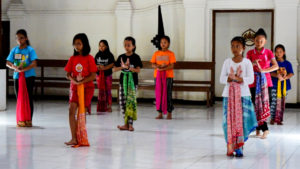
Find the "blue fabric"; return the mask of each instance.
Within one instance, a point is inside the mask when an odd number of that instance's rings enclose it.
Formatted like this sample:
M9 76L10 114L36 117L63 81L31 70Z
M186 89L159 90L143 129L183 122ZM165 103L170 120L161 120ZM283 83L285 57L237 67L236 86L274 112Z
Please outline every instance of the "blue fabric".
M286 69L287 73L287 74L292 73L294 73L293 70L292 66L290 62L286 60L285 60L282 62L277 61L279 67L284 67ZM272 77L273 89L277 89L278 78L276 77ZM287 81L286 79L287 91L291 89L291 84L289 78ZM283 80L282 82L282 91L283 89Z
M250 134L255 130L258 125L257 123L256 116L253 105L251 100L251 96L244 96L243 98L242 96L242 100L243 118L244 142L246 142L247 141ZM228 143L227 138L227 113L228 101L228 97L224 97L223 100L223 125L224 135L226 143Z
M19 48L19 46L15 46L10 52L6 60L12 63L17 66L18 66L22 63L20 62L24 62L24 67L26 67L30 65L34 60L38 59L37 55L35 51L31 46L27 46L26 48L22 49ZM25 78L29 77L36 76L35 69L33 68L25 72ZM19 73L18 72L14 72L13 78L16 79L20 78L19 77Z

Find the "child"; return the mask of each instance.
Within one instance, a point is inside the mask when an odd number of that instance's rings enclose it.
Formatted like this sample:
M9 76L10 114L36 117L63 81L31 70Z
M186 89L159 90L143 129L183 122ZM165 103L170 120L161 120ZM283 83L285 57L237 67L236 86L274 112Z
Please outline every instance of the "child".
M249 85L252 97L252 101L255 106L255 110L257 118L258 124L256 131L256 136L260 137L260 130L264 131L263 132L262 139L265 139L269 133L268 128L266 121L270 116L269 95L269 91L273 85L271 79L270 72L274 71L278 69L278 65L273 54L271 50L264 48L264 46L266 43L267 36L264 30L261 28L255 33L255 37L254 41L255 45L255 49L250 50L247 54L247 58L252 62L255 75L254 84ZM270 67L270 63L273 65Z
M172 97L173 79L174 75L173 70L174 64L176 63L176 59L174 54L172 51L168 50L170 43L170 38L167 36L163 36L160 41L161 50L156 51L153 55L151 60L152 66L155 69L154 74L155 81L156 85L155 89L156 99L156 110L158 111L158 115L155 119L163 119L163 113L167 115L167 119L172 119L172 112L174 109L172 101Z
M220 83L226 85L224 89L222 94L223 98L223 127L225 138L227 145L227 156L233 156L233 152L235 151L237 157L242 157L243 155L242 149L245 141L246 142L251 132L254 131L257 126L257 122L255 114L253 105L251 101L251 96L250 91L248 85L254 82L254 75L252 66L251 61L243 57L243 52L245 49L245 42L244 38L240 37L234 37L231 41L231 50L234 56L235 57L226 59L223 65L221 74L220 79Z
M126 53L119 56L115 64L113 71L116 72L121 70L120 79L119 99L120 109L121 111L124 115L125 124L123 126L119 126L117 127L121 130L125 130L134 131L133 125L133 121L137 119L137 110L136 91L138 84L138 74L143 66L143 65L139 56L135 52L136 48L135 39L132 37L126 37L124 41L124 47L126 51Z
M74 54L69 60L64 70L67 72L67 78L71 81L70 85L69 108L69 120L72 139L64 144L69 145L73 145L73 147L84 146L89 146L85 124L85 117L86 109L90 106L91 102L94 92L94 86L93 81L96 76L97 68L93 56L90 55L90 47L88 39L86 35L82 33L76 35L73 39ZM76 111L78 108L77 119L75 117Z
M279 124L277 125L282 125L283 118L283 114L285 109L285 98L287 94L287 91L291 89L290 79L293 75L293 71L292 66L290 62L286 60L285 49L286 48L282 45L280 44L275 47L275 54L277 62L279 66L279 70L276 71L271 73L272 78L273 86L271 94L271 120L270 124L272 125L275 123Z
M30 45L27 35L27 32L23 29L16 31L16 37L18 45L12 49L7 59L7 66L15 71L13 76L14 82L15 93L17 97L17 126L22 127L32 127L32 120L34 108L33 103L33 91L35 80L36 75L34 67L36 67L37 63L37 55L34 49ZM25 107L28 111L24 110ZM24 93L24 98L22 93ZM27 106L29 101L29 106ZM24 79L24 84L23 82Z
M112 104L112 96L111 92L112 82L112 69L114 65L115 60L113 55L110 51L108 43L106 40L101 40L99 43L99 52L96 54L95 59L96 64L99 71L97 73L97 82L99 91L98 98L97 111L98 113L103 112L112 112L111 106Z

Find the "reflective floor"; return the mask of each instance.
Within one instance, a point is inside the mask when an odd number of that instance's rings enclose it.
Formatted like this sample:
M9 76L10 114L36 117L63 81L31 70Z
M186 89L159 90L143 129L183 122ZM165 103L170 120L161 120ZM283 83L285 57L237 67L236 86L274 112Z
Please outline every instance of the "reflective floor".
M244 150L244 158L240 159L234 158L229 158L225 155L226 149L221 126L222 120L222 112L221 103L217 103L214 108L208 109L204 106L178 105L174 113L174 119L170 121L164 120L155 120L155 107L151 104L138 104L138 119L134 124L135 132L119 131L116 126L123 123L122 117L118 112L117 104L113 108L113 113L87 116L87 123L88 135L91 146L76 149L65 146L64 142L70 139L68 120L68 101L39 101L35 103L34 128L28 129L15 127L15 101L9 100L7 112L0 112L0 169L99 169L169 169L173 168L184 169L205 169L216 168L223 169L227 168L234 169L240 168L245 169L278 169L283 168L287 169L300 168L300 116L299 109L286 109L284 126L270 126L270 134L267 140L262 140L253 136L247 141ZM95 112L96 102L91 109Z

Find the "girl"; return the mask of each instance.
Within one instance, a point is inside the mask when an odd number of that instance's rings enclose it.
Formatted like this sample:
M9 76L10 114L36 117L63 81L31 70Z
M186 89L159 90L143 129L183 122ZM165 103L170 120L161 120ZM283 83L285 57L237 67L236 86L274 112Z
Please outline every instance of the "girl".
M111 92L112 82L112 69L114 65L115 60L113 55L110 51L108 43L106 40L101 40L99 43L99 51L96 55L95 57L95 61L97 65L98 70L97 75L97 82L99 91L98 98L97 111L98 113L103 112L112 112L111 106L112 104L112 96Z
M74 54L69 60L64 70L67 72L67 78L71 81L70 85L69 108L69 120L72 139L68 142L65 142L66 145L73 145L73 147L84 146L89 146L85 124L85 114L89 106L90 106L94 91L94 86L93 81L96 76L97 68L93 56L90 55L90 47L88 39L86 35L82 33L76 35L73 39ZM78 108L77 119L75 117L76 111Z
M155 91L156 97L156 107L158 114L159 115L155 118L158 119L162 119L163 117L163 113L169 115L167 115L167 119L172 119L172 112L174 109L172 101L172 96L173 80L174 76L173 69L175 62L176 64L176 59L174 54L172 51L168 50L170 43L170 38L167 36L163 36L160 41L161 50L157 51L154 53L150 62L152 63L152 67L155 69L154 74L155 81L156 85Z
M223 65L221 74L220 79L220 83L225 84L225 87L222 94L223 98L223 127L225 138L227 145L227 156L233 156L234 150L237 157L242 157L243 155L242 149L244 144L247 140L251 132L254 131L257 126L257 122L255 114L253 105L251 101L251 96L250 91L248 85L254 82L254 75L252 65L249 59L243 58L243 52L245 49L245 42L244 38L240 37L234 37L231 41L231 50L234 56L235 57L226 59Z
M32 120L34 108L33 103L33 91L35 80L36 74L34 69L37 65L37 61L38 57L34 49L30 45L27 35L27 31L21 29L16 32L16 38L18 45L12 49L7 59L7 66L15 71L13 76L14 80L14 86L15 92L17 99L17 126L22 127L32 127ZM28 102L29 99L29 104Z
M255 40L254 38L255 45L255 49L249 50L247 54L247 58L252 62L255 75L254 84L249 85L252 97L252 101L255 106L255 110L257 118L258 124L256 131L256 136L260 137L260 130L264 131L263 132L262 139L265 139L269 133L267 124L266 122L270 115L269 96L269 91L273 85L271 78L270 73L278 69L278 65L273 54L271 50L263 48L266 42L267 35L261 27L255 34ZM270 67L270 63L273 65Z
M119 56L115 64L113 71L116 72L121 70L120 79L119 99L120 109L121 111L124 115L125 124L123 126L119 126L117 127L121 130L125 130L134 131L133 125L133 121L137 119L137 110L136 91L138 84L138 74L143 66L143 65L139 56L135 52L136 49L135 40L133 37L126 37L124 41L124 47L126 51L126 53Z
M283 118L283 114L285 109L285 98L287 94L287 91L291 89L291 84L289 79L293 76L293 71L292 66L290 62L286 60L285 49L286 48L282 45L280 44L275 47L275 54L277 62L280 68L276 71L271 73L272 78L273 86L271 94L271 120L270 124L272 125L275 123L279 124L277 125L282 125Z

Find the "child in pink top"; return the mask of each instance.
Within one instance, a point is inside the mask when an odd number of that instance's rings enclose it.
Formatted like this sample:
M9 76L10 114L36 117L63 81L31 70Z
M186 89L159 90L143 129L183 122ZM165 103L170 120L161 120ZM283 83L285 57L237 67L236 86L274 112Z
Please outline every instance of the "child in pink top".
M267 36L264 30L261 27L255 34L255 48L247 52L247 57L252 63L255 74L254 83L249 85L252 97L252 101L255 106L255 108L258 124L259 125L256 130L256 135L260 137L260 130L264 131L263 132L262 139L265 139L269 133L268 128L266 121L270 115L269 97L268 90L272 90L271 89L273 85L270 73L278 69L278 65L274 56L271 50L263 48L267 41ZM270 68L270 62L272 66Z

